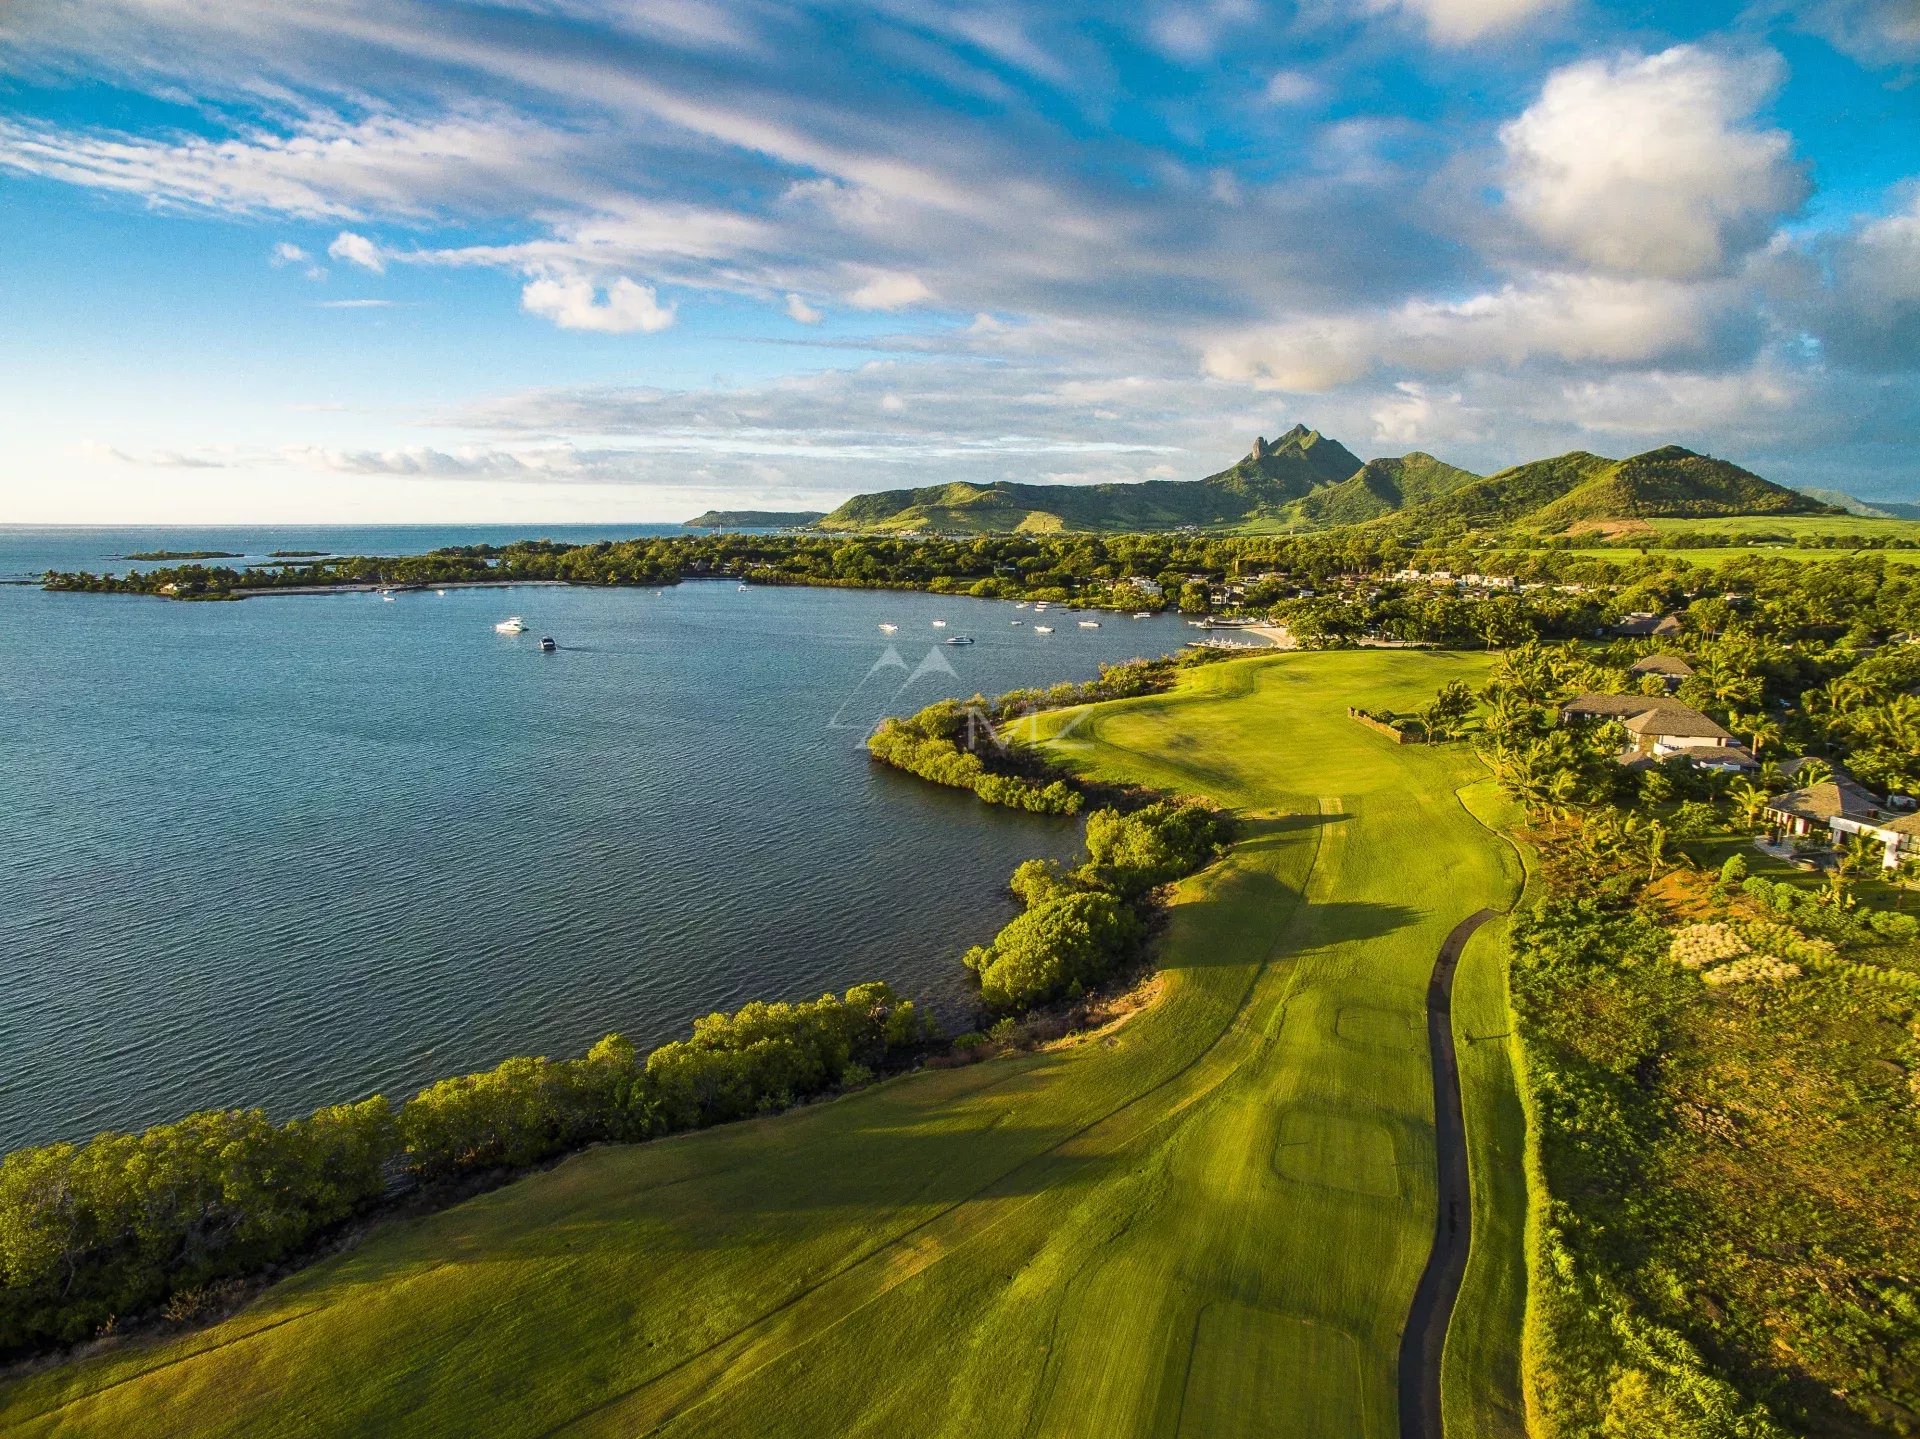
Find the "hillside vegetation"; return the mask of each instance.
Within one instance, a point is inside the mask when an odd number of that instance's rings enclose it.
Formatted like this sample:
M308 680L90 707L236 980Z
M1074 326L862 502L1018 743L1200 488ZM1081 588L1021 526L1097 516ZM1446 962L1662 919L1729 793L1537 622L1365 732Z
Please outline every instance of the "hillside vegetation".
M1270 444L1262 438L1237 464L1199 480L1080 485L952 484L855 496L818 523L828 531L979 533L1136 532L1186 528L1285 532L1379 523L1421 534L1514 526L1557 530L1583 520L1840 514L1840 510L1806 493L1785 488L1727 461L1669 445L1621 460L1580 451L1525 463L1484 478L1422 452L1361 462L1347 447L1301 425Z

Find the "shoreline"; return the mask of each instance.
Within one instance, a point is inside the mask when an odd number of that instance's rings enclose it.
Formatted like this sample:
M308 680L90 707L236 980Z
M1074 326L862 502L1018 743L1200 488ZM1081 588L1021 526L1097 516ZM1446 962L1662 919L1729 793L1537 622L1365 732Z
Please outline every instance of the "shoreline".
M351 582L328 585L310 585L242 588L226 592L226 597L240 599L279 595L318 595L383 592L390 590L397 594L416 594L439 590L524 587L576 587L570 581L546 579L512 579L508 580L462 580L430 585L410 585L403 587L371 582ZM173 599L177 596L156 595L156 598ZM644 588L644 586L626 586L623 588Z

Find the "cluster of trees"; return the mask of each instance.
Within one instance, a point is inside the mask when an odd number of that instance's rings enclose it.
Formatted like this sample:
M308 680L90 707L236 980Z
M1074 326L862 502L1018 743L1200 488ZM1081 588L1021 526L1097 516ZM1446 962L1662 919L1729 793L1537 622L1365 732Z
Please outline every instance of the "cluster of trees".
M122 1317L214 1283L259 1271L304 1249L323 1233L415 1182L433 1185L480 1173L521 1169L593 1141L640 1139L776 1110L839 1085L860 1082L922 1047L934 1037L925 1016L881 982L804 1003L757 1003L696 1021L692 1036L641 1055L620 1035L608 1035L582 1059L512 1058L490 1071L439 1081L396 1109L379 1096L277 1125L260 1110L209 1111L132 1135L109 1132L80 1145L64 1143L15 1151L0 1159L0 1353L83 1338Z
M1087 859L1070 872L1050 861L1027 861L1016 870L1009 885L1025 906L987 945L973 947L963 958L980 980L982 999L995 1010L1022 1010L1063 998L1075 998L1113 973L1138 947L1147 932L1152 890L1209 864L1230 835L1225 817L1199 804L1161 801L1128 813L1106 808L1093 811L1087 819Z
M1084 802L1081 792L1062 778L1052 776L1044 760L1031 747L997 732L985 700L973 705L945 699L907 718L885 718L868 739L868 751L876 759L936 784L970 790L986 802L1031 812L1064 815L1078 814Z

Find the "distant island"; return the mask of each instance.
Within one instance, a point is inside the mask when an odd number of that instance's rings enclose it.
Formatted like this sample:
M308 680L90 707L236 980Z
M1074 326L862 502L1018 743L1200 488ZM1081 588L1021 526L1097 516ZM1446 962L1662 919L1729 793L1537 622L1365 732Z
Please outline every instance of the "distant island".
M794 528L811 525L825 518L826 511L797 511L711 510L686 522L687 527L719 530L750 529Z
M323 550L298 550L279 549L268 552L269 559L318 558L332 552Z
M177 551L173 550L152 550L131 553L119 558L131 561L176 561L242 557L242 553L214 550Z

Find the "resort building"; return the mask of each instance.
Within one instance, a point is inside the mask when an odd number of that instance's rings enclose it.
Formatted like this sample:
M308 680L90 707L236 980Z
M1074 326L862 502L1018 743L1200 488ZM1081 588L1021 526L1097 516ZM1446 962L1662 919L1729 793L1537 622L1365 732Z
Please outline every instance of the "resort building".
M1612 627L1612 632L1615 636L1634 638L1661 638L1678 635L1683 632L1684 627L1676 613L1657 617L1650 612L1635 612L1629 614L1619 623Z
M1716 769L1742 770L1756 767L1752 756L1726 728L1691 707L1669 700L1645 696L1588 693L1568 702L1559 711L1562 724L1604 719L1621 723L1630 737L1630 746L1621 756L1623 761L1684 755L1699 765Z
M1879 842L1883 848L1883 864L1889 869L1920 852L1920 814L1892 812L1870 792L1843 777L1791 791L1769 800L1764 815L1777 835L1804 837L1824 827L1836 842L1855 835Z
M1658 654L1645 657L1632 665L1629 672L1635 676L1656 675L1663 680L1669 693L1677 689L1684 680L1693 676L1696 671L1687 661L1678 656L1669 654Z

